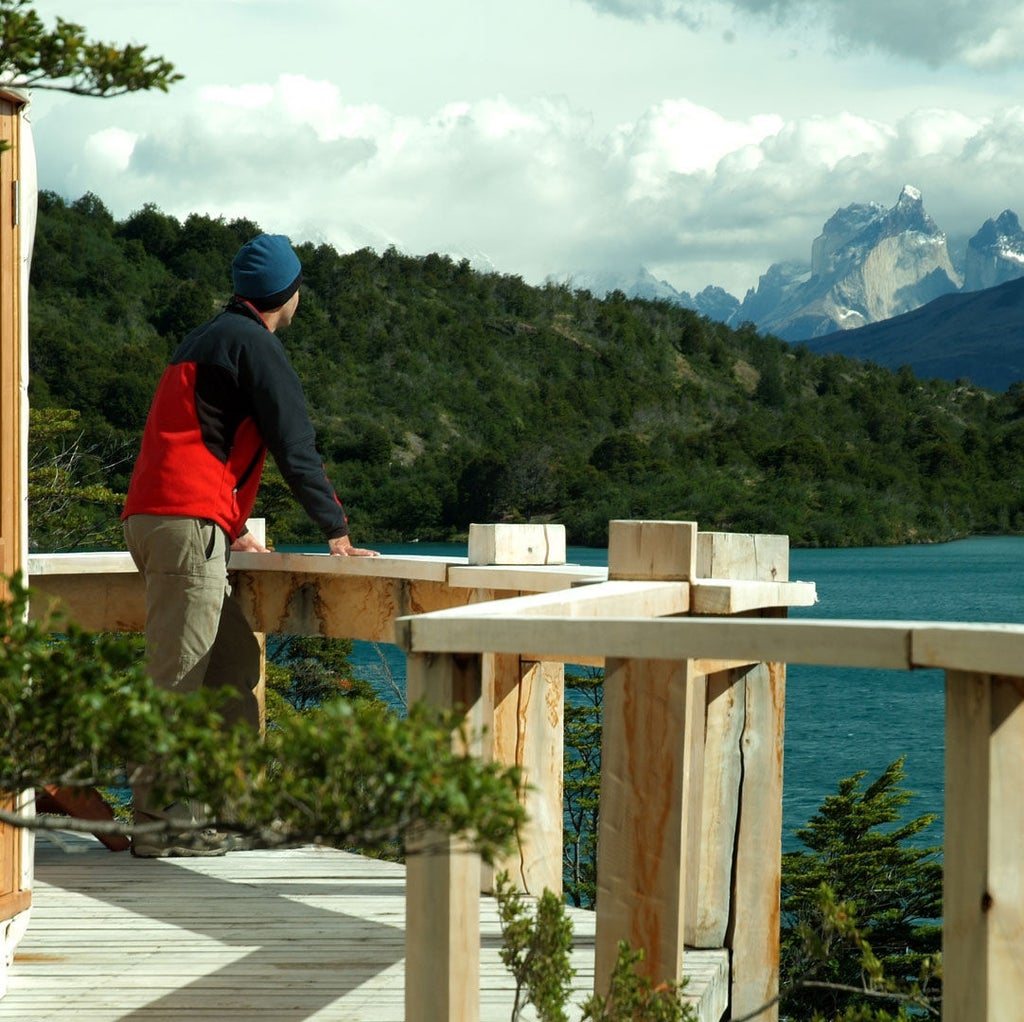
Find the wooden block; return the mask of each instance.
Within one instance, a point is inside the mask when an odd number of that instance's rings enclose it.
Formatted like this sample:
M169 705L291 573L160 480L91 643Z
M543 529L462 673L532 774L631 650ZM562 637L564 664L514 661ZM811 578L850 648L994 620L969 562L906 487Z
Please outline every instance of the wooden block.
M548 524L470 524L468 546L468 557L470 565L524 565L565 564L565 529L563 525Z
M688 581L696 577L697 524L693 522L620 520L609 522L609 579Z
M697 576L703 578L751 580L773 582L789 581L789 538L785 535L767 535L700 532L697 539Z

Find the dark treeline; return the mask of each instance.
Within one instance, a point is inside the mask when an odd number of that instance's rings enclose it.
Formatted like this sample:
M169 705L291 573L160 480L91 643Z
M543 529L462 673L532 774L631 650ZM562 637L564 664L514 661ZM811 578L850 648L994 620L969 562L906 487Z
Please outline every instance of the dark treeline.
M735 331L682 308L613 294L603 299L559 285L529 286L516 276L476 272L465 260L365 250L343 255L326 245L303 244L304 285L298 319L281 337L307 390L322 453L360 542L458 538L473 521L553 520L566 524L570 543L604 546L609 518L695 519L703 529L787 533L795 545L864 545L946 540L970 534L1024 532L1024 384L999 395L829 355L820 357L744 326ZM191 215L183 223L149 205L118 222L93 194L68 203L50 192L41 194L30 290L31 401L33 408L33 545L56 549L117 543L116 516L156 380L181 336L221 307L230 291L229 263L239 245L267 225ZM268 472L258 508L277 543L318 540L276 473Z

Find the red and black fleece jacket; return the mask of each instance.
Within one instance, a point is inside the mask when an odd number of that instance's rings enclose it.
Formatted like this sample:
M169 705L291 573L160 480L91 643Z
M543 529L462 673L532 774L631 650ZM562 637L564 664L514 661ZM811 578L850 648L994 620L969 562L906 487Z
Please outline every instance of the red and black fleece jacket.
M233 542L244 530L256 498L266 455L269 451L296 498L329 540L349 533L345 511L325 473L300 382L281 343L250 306L234 299L224 311L183 339L162 376L149 413L122 517L138 514L198 517L218 522Z

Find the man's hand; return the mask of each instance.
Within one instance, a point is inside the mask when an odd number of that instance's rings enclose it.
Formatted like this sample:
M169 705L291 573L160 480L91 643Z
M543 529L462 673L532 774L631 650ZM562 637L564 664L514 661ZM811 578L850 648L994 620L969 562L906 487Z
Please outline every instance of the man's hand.
M268 548L261 543L259 541L252 532L246 532L237 538L231 545L231 550L237 552L270 552Z
M344 556L379 556L379 552L373 550L354 547L351 543L350 539L347 535L329 540L328 544L331 555Z

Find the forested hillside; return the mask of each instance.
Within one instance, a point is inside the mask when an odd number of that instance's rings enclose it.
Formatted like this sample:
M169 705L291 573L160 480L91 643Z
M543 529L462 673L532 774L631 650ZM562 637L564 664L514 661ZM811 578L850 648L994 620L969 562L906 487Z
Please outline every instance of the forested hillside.
M571 544L605 545L608 519L630 517L693 519L703 528L788 533L796 545L860 545L945 540L977 532L1024 532L1024 387L999 395L789 346L746 327L735 331L680 307L611 295L603 301L563 286L531 287L515 276L481 273L443 256L361 251L343 256L328 246L300 245L305 277L298 317L282 338L305 384L328 473L346 504L357 542L458 538L472 521L563 521ZM30 297L31 398L33 407L33 546L63 548L118 544L116 519L153 388L178 339L224 304L230 289L229 262L242 241L273 225L190 216L183 223L149 206L118 222L94 195L70 203L45 192L40 201ZM318 539L272 471L258 506L278 544Z

